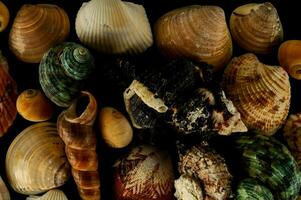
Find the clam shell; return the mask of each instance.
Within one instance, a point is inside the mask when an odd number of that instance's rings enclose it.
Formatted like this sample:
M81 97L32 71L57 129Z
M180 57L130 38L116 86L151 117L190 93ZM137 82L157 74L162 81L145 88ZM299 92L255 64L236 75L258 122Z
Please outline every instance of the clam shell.
M55 123L43 122L32 125L25 129L14 139L9 148L6 157L6 170L8 181L12 188L17 192L23 194L38 194L60 186L64 184L68 180L70 167L64 152L64 145L58 134Z
M18 12L11 29L9 37L9 48L15 55L19 60L30 63L39 63L44 53L48 51L52 46L61 42L66 39L69 33L70 27L69 19L65 11L61 8L55 5L47 4L36 4L38 5L24 4Z
M15 105L17 97L17 87L16 83L10 75L8 71L8 65L6 59L2 55L0 50L0 137L4 135L6 133L8 129L13 123L16 117L17 113L16 105Z
M281 66L288 72L290 76L296 79L301 80L301 40L289 40L281 44L278 50L278 59Z
M90 47L102 52L107 53L119 54L122 53L136 54L144 51L153 44L152 33L145 10L143 6L128 2L124 2L120 0L91 0L91 1L82 5L77 14L75 28L76 28L76 32L81 42Z
M282 67L265 65L259 61L255 55L249 53L232 59L225 70L223 78L223 86L225 89L226 95L233 103L241 115L242 120L249 129L262 134L269 135L274 134L285 121L289 111L291 94L289 78L287 73Z
M51 117L53 113L53 107L51 103L40 90L34 89L28 89L24 91L18 96L16 104L18 112L22 117L30 121L37 122L45 121L51 118Z
M239 182L239 184L236 192L237 196L236 199L239 200L253 199L268 200L274 200L272 192L265 186L254 179L248 178L250 179L245 179Z
M4 31L6 28L9 22L9 20L10 16L9 11L5 4L1 1L0 2L0 32Z
M0 200L10 200L10 195L8 190L4 182L1 177L0 175Z
M194 5L192 6L184 7L172 11L164 15L156 22L154 31L155 33L155 38L157 45L163 54L169 57L176 58L187 58L199 61L203 61L213 65L215 70L218 70L225 66L231 58L232 54L232 42L229 30L228 29L225 18L225 14L222 8L215 6L202 6Z
M262 4L253 3L244 5L237 8L232 12L230 19L230 28L231 34L236 43L240 46L248 51L255 53L264 54L270 53L276 46L280 44L283 39L283 31L280 19L276 9L271 3L267 2Z
M55 189L48 191L48 192L41 196L31 196L26 198L26 200L68 200L68 199L64 193L63 191L56 189Z

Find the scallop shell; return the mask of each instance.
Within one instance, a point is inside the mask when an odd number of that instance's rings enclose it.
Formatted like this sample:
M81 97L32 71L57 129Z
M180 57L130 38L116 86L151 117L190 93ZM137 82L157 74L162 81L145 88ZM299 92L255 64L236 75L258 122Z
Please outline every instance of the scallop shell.
M9 22L9 20L10 16L9 11L5 4L1 1L0 2L0 32L4 31L6 28Z
M77 34L82 43L101 52L117 54L123 53L136 54L144 51L153 44L152 33L145 10L143 6L128 2L124 2L120 0L91 0L90 2L84 3L78 12L75 26Z
M195 5L181 8L172 11L162 16L155 24L155 39L158 46L162 53L169 57L176 58L187 58L199 61L203 61L213 65L215 70L219 70L225 66L231 58L232 54L232 40L226 23L225 14L222 8L215 6L204 6Z
M8 190L4 182L1 177L0 175L0 200L10 200L10 195Z
M285 121L289 111L291 94L290 88L290 84L288 75L283 68L276 66L269 66L260 62L255 55L249 53L241 56L233 58L225 70L223 80L223 85L227 96L233 103L241 115L242 120L249 129L262 134L269 135L274 134Z
M254 179L249 178L241 181L240 181L236 192L237 194L237 195L236 199L239 200L256 199L265 200L274 200L272 192L265 186L259 182Z
M278 52L278 59L280 64L289 74L291 76L296 79L301 80L301 40L288 40L280 45Z
M6 157L6 170L8 181L12 188L17 192L23 194L38 194L63 185L68 180L70 167L64 152L64 144L58 134L56 126L54 123L44 122L32 125L25 129L14 139L9 148Z
M55 189L48 191L48 192L41 196L31 196L26 198L26 200L68 200L68 199L64 193L63 191L56 189Z
M238 45L247 50L254 53L265 54L269 53L274 50L276 46L280 44L283 39L283 31L281 23L276 9L271 3L267 2L262 4L255 3L247 4L239 7L234 10L231 15L230 20L230 29L232 37L236 41Z
M17 87L16 83L10 75L8 71L8 64L4 56L3 57L0 50L0 137L4 135L7 131L8 129L13 123L15 119L17 114L17 110L15 105L17 97Z
M143 146L138 146L132 149L128 156L121 159L114 165L115 171L115 190L116 200L172 200L173 198L174 186L173 188L174 180L173 168L172 166L171 159L167 152L159 150L154 147L142 145Z
M22 117L30 121L34 122L38 122L45 121L50 119L53 113L53 107L51 103L40 90L34 89L27 89L21 93L17 99L17 103L16 104L18 112Z
M76 43L67 42L55 46L48 51L43 57L40 64L39 69L39 78L40 84L46 96L53 102L57 105L63 107L68 107L81 91L87 78L88 78L94 68L94 60L88 49Z
M47 4L36 4L38 5L24 4L18 12L13 24L11 30L9 37L9 46L10 50L14 53L19 60L30 63L39 63L42 58L43 54L47 52L52 46L61 42L65 40L69 34L70 26L69 19L65 11L61 8L55 5Z

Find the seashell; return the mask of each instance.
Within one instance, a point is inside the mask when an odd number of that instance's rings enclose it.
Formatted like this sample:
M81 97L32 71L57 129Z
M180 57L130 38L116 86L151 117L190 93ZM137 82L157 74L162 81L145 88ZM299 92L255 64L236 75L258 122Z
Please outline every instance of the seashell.
M274 200L273 195L269 189L265 186L260 183L257 180L249 178L241 181L240 181L236 192L237 194L237 195L236 199L239 200L254 199L269 200Z
M291 76L296 79L301 80L301 40L289 40L281 44L278 50L278 59L280 64L289 74Z
M54 123L46 122L41 122L28 127L21 132L13 141L10 146L6 155L6 170L8 181L12 188L17 192L23 194L38 194L63 185L68 180L70 167L66 158L64 150L64 145L58 134L56 126Z
M55 5L47 4L36 4L38 5L24 4L18 12L11 29L9 37L9 48L15 55L18 59L24 62L33 63L39 63L45 53L54 45L64 41L67 37L69 33L70 27L69 19L67 13L61 8Z
M235 9L232 13L230 19L230 27L231 35L238 45L250 52L261 54L267 54L274 50L276 46L280 44L283 39L283 31L281 22L276 9L269 1L265 3L252 3L241 6Z
M284 200L293 199L297 198L300 190L301 184L301 173L296 162L286 146L281 143L272 137L268 137L263 135L257 135L255 136L243 136L236 139L236 147L240 155L240 160L242 163L242 167L245 172L252 178L256 179L262 182L266 187L270 189L275 199Z
M28 89L24 91L18 96L16 104L18 112L21 116L27 120L34 122L38 122L45 121L50 119L53 113L53 107L51 103L40 90L34 89Z
M82 46L75 43L68 42L57 45L49 50L43 57L40 64L39 69L39 78L40 84L46 96L53 102L57 105L63 107L68 107L80 92L83 87L86 80L89 76L94 68L94 60L92 56L88 50Z
M0 4L0 32L4 31L6 28L9 22L9 20L10 16L9 11L5 4L1 1Z
M214 66L214 70L221 70L228 62L232 56L232 40L227 25L224 12L222 8L215 6L204 6L195 5L184 7L171 11L164 15L156 22L154 31L156 43L162 53L171 58L186 58L209 63Z
M26 198L26 200L68 200L68 199L64 193L63 191L56 189L55 189L48 191L48 192L41 196L31 196Z
M290 84L288 75L283 68L276 66L271 66L261 63L254 54L249 53L232 59L225 70L223 78L223 86L227 96L233 103L241 115L242 120L248 128L250 130L266 135L273 135L285 121L289 111L291 94L290 89Z
M103 138L107 144L111 147L116 148L122 148L126 146L132 141L133 135L133 131L131 126L129 122L124 115L117 110L113 108L109 107L106 107L101 109L99 116L99 129Z
M0 137L1 137L6 133L8 129L13 123L15 119L17 114L17 110L15 104L17 97L17 87L16 83L10 75L8 71L8 64L5 57L2 54L0 50Z
M173 198L174 187L173 186L174 180L174 176L172 164L171 159L168 153L151 146L142 145L133 148L129 154L125 157L117 161L114 167L115 187L115 200L172 200Z
M98 171L98 159L96 151L96 135L93 129L93 125L97 114L97 103L93 95L88 92L82 91L79 98L74 101L68 109L62 112L58 118L57 126L59 130L59 134L66 146L65 149L68 160L72 167L72 174L80 195L83 200L100 200L100 181Z
M83 3L82 7L79 10L76 19L75 27L77 35L82 43L99 51L106 53L119 54L124 53L131 54L135 54L143 52L153 44L152 34L149 22L145 10L143 6L128 2L124 2L120 0L92 0L87 3Z
M10 200L10 195L8 190L4 182L1 177L0 175L0 200Z
M204 188L204 195L206 200L220 200L229 199L231 192L231 185L232 177L228 170L225 160L216 152L206 145L202 144L193 146L187 150L183 153L180 153L180 159L178 169L180 174L190 176L188 177L195 178Z
M176 191L175 196L177 199L178 200L204 200L202 188L200 183L194 178L187 175L181 175L179 179L175 180L175 187Z

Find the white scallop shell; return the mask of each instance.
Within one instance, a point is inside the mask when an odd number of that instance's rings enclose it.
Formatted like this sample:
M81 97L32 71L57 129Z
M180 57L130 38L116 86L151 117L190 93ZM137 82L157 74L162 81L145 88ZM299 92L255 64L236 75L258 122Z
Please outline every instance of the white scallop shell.
M30 196L25 199L27 200L68 200L68 199L64 193L63 191L56 189L55 189L48 191L48 192L41 196Z
M0 175L0 200L10 200L10 195L4 182L1 177Z

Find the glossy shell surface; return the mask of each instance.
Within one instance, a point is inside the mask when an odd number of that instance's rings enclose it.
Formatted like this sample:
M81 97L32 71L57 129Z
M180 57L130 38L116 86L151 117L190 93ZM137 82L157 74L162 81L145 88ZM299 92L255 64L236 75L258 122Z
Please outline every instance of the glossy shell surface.
M9 20L10 16L9 11L5 4L1 1L0 4L0 32L4 31L6 28L9 22Z

